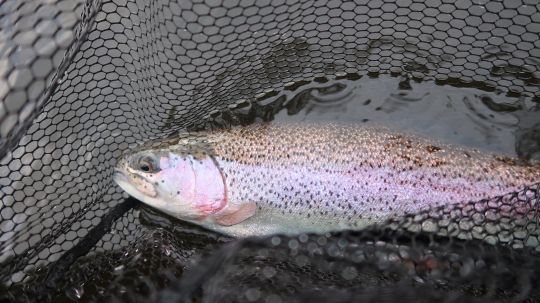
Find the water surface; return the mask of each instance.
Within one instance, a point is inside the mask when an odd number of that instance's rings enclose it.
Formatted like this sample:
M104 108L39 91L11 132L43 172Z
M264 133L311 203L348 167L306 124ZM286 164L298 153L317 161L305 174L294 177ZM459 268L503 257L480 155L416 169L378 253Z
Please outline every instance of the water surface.
M281 92L272 91L262 95L254 102L241 101L229 110L212 115L212 122L219 124L248 124L259 120L292 121L345 121L353 123L375 123L407 132L411 132L450 143L501 153L526 159L540 159L540 106L533 98L525 96L511 96L501 92L483 90L479 88L438 85L431 81L417 82L406 78L386 76L370 77L365 76L337 79L318 78L316 81L293 84Z

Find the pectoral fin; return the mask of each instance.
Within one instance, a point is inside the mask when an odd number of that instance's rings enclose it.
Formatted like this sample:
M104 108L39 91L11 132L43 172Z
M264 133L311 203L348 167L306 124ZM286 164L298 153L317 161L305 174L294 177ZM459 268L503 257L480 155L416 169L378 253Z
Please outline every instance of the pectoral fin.
M223 226L231 226L242 222L254 215L257 209L256 203L250 202L251 203L246 203L239 205L227 205L227 207L217 214L214 216L215 222Z

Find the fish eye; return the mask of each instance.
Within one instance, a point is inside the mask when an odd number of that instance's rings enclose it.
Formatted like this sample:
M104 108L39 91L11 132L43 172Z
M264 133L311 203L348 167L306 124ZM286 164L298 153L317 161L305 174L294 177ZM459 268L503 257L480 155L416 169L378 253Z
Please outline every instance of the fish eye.
M158 164L155 158L150 156L143 156L138 160L137 167L140 170L144 172L155 172L159 170Z

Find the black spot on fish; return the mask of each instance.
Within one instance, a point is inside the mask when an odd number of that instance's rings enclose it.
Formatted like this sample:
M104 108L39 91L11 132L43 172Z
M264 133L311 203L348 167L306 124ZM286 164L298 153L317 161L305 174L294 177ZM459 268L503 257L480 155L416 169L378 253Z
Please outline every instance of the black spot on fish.
M436 152L441 150L441 148L436 146L430 145L426 147L426 150L430 153Z
M508 157L504 156L495 156L495 160L496 160L503 163L510 165L517 165L517 161L514 160Z

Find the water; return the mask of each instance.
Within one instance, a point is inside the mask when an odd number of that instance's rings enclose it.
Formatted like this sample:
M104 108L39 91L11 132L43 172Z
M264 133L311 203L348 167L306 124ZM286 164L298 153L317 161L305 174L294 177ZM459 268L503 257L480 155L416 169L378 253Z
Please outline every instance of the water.
M214 123L221 126L228 124L247 124L257 120L294 121L345 121L355 123L374 123L440 140L446 142L505 154L525 159L540 159L540 104L531 97L521 96L511 96L501 92L483 90L479 88L438 85L432 82L417 82L409 79L383 75L376 77L353 77L331 80L319 77L318 81L306 82L292 91L270 92L260 97L257 103L251 104L244 102L223 113L216 114L211 118Z

